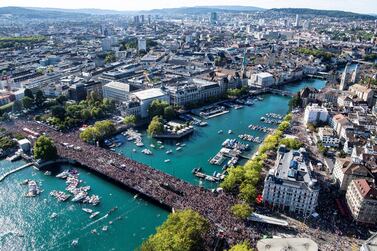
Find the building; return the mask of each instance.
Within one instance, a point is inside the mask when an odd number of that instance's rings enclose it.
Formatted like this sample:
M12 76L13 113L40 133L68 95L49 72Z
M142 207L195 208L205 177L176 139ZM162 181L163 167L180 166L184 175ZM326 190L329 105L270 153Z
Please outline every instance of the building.
M128 100L129 93L132 91L132 87L129 84L120 82L112 81L102 87L103 97L118 102L123 102Z
M373 235L364 242L360 248L360 251L377 251L377 233L374 233ZM377 21L376 19L376 23L377 25Z
M283 145L278 148L278 153L274 168L270 170L265 180L263 192L263 200L266 205L275 208L307 216L315 212L319 191L319 187L316 180L312 177L306 151L303 147L299 150L289 150Z
M103 51L107 51L111 50L111 47L117 43L117 41L116 37L107 37L103 39L101 43L102 49Z
M262 73L252 74L249 81L249 85L259 87L269 87L275 84L275 80L273 76L273 75L267 72L260 72Z
M353 128L353 124L352 123L347 117L342 114L335 114L330 120L330 124L337 134L341 139L347 139L347 131L351 130Z
M371 224L377 224L377 190L375 184L365 179L358 179L352 181L348 187L346 195L346 199L348 206L355 221L360 223Z
M257 244L257 250L260 251L281 251L285 250L304 251L319 251L318 244L316 243L312 240L308 238L270 238L268 239L263 239L258 241Z
M321 127L320 129L319 127L318 134L319 138L323 145L323 146L328 147L335 147L335 148L339 147L340 140L339 139L336 135L333 129L328 127Z
M298 14L297 13L294 26L297 27L301 26L300 25L300 15Z
M146 51L147 49L147 42L145 38L139 38L138 41L138 51Z
M215 12L211 12L210 20L211 24L216 24L218 20L218 14Z
M351 158L337 158L335 162L333 173L333 177L337 182L341 191L346 191L347 188L352 180L361 179L366 179L371 180L373 179L373 175L368 168L367 168L363 165L353 162Z
M350 92L356 95L357 95L357 97L366 102L367 102L369 107L372 107L374 104L374 90L363 85L357 84L353 85L349 88L349 90Z
M169 103L169 98L167 94L162 89L158 88L152 88L150 89L134 92L130 95L129 101L124 103L123 105L123 109L122 113L127 114L132 114L144 118L148 117L148 109L151 103L155 100L160 100L165 101Z
M317 104L314 104L306 106L304 116L304 120L305 124L311 123L316 125L317 124L322 123L326 123L328 119L329 114L327 109L325 107L321 107Z

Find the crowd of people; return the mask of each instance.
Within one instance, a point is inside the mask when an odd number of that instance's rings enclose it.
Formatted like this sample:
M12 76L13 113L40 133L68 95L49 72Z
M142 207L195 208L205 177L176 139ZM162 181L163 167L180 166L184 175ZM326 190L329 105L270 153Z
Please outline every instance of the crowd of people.
M205 239L212 244L214 239L225 239L229 245L245 240L255 244L263 235L274 233L278 235L285 232L289 234L290 230L294 230L294 236L309 237L320 243L325 243L325 250L330 250L335 246L342 248L350 248L353 241L342 234L342 230L335 227L340 224L329 224L333 217L322 212L323 216L328 216L317 220L314 224L307 219L306 223L312 225L311 228L304 224L297 224L291 222L292 227L284 230L279 227L270 225L249 223L235 217L231 212L230 208L238 202L236 198L223 192L215 192L193 185L175 177L130 159L122 155L98 146L88 144L79 139L78 132L61 133L43 125L30 121L19 121L11 125L11 129L20 132L25 127L37 132L45 134L54 141L60 157L75 161L91 170L122 184L136 193L144 196L166 207L180 210L189 208L195 210L208 219L211 224L210 232ZM338 231L333 233L334 229Z
M12 125L12 129L20 132L25 127L41 134L44 134L53 140L58 151L59 156L66 159L73 160L86 167L109 178L122 184L133 191L149 198L163 205L176 210L188 209L189 208L195 210L208 219L211 224L210 235L225 238L229 244L236 243L245 239L255 241L260 237L254 229L246 226L244 221L237 218L232 214L230 208L238 202L234 197L221 192L213 192L203 188L196 186L170 175L130 159L119 154L98 146L88 144L79 139L78 132L63 133L52 129L44 125L29 121L19 121Z

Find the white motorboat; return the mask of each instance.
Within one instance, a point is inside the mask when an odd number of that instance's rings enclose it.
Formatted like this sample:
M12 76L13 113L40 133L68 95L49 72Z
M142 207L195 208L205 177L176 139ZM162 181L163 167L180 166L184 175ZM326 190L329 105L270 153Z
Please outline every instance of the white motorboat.
M170 159L163 160L165 161L163 162L167 163L171 161Z
M166 154L171 154L172 152L172 150L170 149L166 151Z
M83 211L87 213L91 213L89 214L93 213L93 210L88 208L82 208Z
M91 219L97 216L100 212L98 211L93 213L88 217Z
M87 193L83 191L80 192L73 197L75 198L72 198L72 202L77 202L83 200L87 195Z

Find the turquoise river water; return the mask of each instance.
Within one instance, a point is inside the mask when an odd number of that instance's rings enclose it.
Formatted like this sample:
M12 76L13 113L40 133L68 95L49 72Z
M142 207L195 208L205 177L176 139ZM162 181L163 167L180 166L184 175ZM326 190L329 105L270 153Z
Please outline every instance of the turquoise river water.
M66 185L64 181L53 176L48 176L32 168L27 168L9 176L0 183L0 250L39 250L91 250L95 251L110 250L134 250L165 220L169 212L139 198L117 186L80 168L80 178L85 184L91 186L90 194L98 194L101 198L101 203L97 206L87 206L69 201L59 202L48 194L53 190L64 190ZM143 141L146 147L153 151L153 155L148 156L141 153L139 147L135 153L131 150L137 147L132 143L127 142L115 150L134 159L195 184L199 186L199 180L191 174L192 169L200 166L206 174L211 174L215 171L220 172L222 167L208 164L208 160L216 154L221 147L221 143L227 138L236 138L240 134L246 133L263 138L266 134L248 130L248 124L261 124L260 117L269 112L283 114L287 113L289 98L275 95L263 95L264 100L257 102L252 106L237 110L232 109L229 113L215 118L209 119L207 127L197 128L193 135L179 142L186 144L181 151L175 151L177 141L164 141L165 149L160 150L149 148L150 144L157 144L155 140L143 134ZM32 179L37 181L43 191L39 196L32 198L23 197L28 187L18 184L25 179ZM326 82L319 80L306 80L284 87L288 91L296 92L307 86L322 88ZM13 168L23 165L22 161L12 163L4 159L0 164L0 176ZM83 211L82 207L88 207L100 212L96 219L89 219L88 214ZM251 149L247 154L251 155L258 145L250 142ZM214 188L218 184L206 182L202 185L209 188ZM116 205L118 210L106 217L106 213ZM71 241L78 238L79 244L75 247L71 247ZM167 155L165 151L172 148L173 154ZM52 213L58 214L54 220L49 217ZM62 166L56 172L69 168L69 166ZM108 231L102 231L103 226L108 226ZM97 234L91 234L92 229L97 229ZM218 130L223 130L224 134L218 134ZM232 130L234 134L227 134L228 130ZM170 163L165 163L164 159L170 159Z

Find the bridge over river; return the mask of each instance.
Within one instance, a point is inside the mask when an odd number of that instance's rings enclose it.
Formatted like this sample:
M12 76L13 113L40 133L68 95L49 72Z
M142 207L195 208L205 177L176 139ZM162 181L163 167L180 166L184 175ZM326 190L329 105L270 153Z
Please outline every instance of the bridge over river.
M53 130L46 126L29 121L16 121L6 126L10 131L24 132L21 130L25 127L41 134L44 133L54 140L59 156L64 159L72 160L86 168L110 179L135 193L139 194L161 205L170 209L179 210L190 208L198 212L207 218L211 224L210 238L207 240L220 240L215 237L223 237L230 245L244 240L250 240L253 244L260 237L255 228L246 226L244 221L240 220L232 215L230 209L237 201L233 196L222 193L214 193L208 190L196 186L172 176L106 149L87 144L80 140L78 136L78 132L67 133L63 133ZM81 149L66 146L68 142L69 145L79 146ZM209 242L207 246L212 246L215 244ZM174 168L181 168L177 166Z

